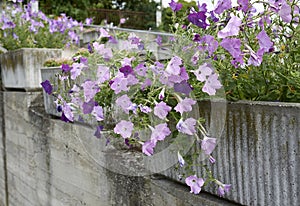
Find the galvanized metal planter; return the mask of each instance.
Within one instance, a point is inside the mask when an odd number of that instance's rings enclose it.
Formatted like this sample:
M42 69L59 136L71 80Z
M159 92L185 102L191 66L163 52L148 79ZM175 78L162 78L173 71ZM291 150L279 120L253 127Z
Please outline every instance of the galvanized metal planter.
M227 104L227 113L225 116L225 125L223 125L224 110L215 111L216 107L212 110L209 102L205 103L201 103L200 112L208 121L211 133L224 127L222 134L218 139L218 144L216 149L212 154L216 161L215 165L208 164L208 160L204 161L211 169L215 177L227 183L232 185L232 191L225 196L225 198L243 205L293 205L295 206L299 204L299 156L300 134L300 103L260 102L242 101L240 102L231 102ZM164 172L165 175L178 180L178 172L172 168ZM217 186L211 185L203 189L213 194L217 195ZM197 169L196 174L201 177L206 173L202 169ZM212 103L221 105L225 103Z
M41 76L40 69L46 60L52 58L60 58L62 54L62 50L58 49L38 48L24 48L16 50L7 52L0 55L1 68L2 80L3 87L7 89L24 89L28 91L39 89L41 88Z

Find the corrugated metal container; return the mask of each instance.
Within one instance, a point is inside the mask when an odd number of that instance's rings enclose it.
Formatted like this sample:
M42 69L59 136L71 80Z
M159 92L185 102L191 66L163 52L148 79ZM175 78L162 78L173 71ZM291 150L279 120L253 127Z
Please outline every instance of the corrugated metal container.
M206 124L210 125L210 132L214 134L224 127L222 134L218 139L218 144L216 149L212 154L216 160L215 164L209 166L215 177L224 182L232 185L232 190L225 197L225 198L243 205L250 205L295 206L299 205L299 155L300 133L300 103L257 102L243 101L241 102L227 104L226 117L224 114L224 102L214 103L201 103L200 109L200 113L209 120ZM178 180L178 173L173 169L169 169L164 173L170 177ZM213 184L203 189L217 196L217 187ZM204 171L197 169L196 174L199 176L204 176Z

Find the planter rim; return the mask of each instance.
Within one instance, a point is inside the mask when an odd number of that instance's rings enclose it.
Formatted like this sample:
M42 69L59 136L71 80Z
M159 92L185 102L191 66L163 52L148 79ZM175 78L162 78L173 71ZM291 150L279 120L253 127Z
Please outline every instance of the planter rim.
M31 48L23 47L25 48L21 48L13 50L6 50L8 51L1 54L4 54L12 52L16 52L26 50L30 51L31 50L57 50L58 51L63 49L57 48Z
M245 100L231 101L221 98L211 98L213 99L208 99L198 100L198 103L204 102L219 103L224 103L228 105L245 105L254 106L258 105L263 106L269 106L276 107L274 106L285 107L291 107L300 108L300 102L285 102L267 101L257 101Z

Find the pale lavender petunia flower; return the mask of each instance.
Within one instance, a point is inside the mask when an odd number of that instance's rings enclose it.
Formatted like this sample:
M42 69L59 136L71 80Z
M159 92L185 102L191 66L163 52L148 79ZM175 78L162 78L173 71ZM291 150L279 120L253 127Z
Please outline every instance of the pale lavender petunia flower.
M154 147L156 146L156 142L149 140L151 141L145 141L147 142L143 143L142 148L142 152L148 156L149 156L153 155L154 151Z
M204 137L201 143L201 148L204 152L206 155L210 155L212 153L216 146L217 141L216 138L215 138L204 136Z
M97 71L97 83L100 83L101 84L108 80L109 80L110 76L110 74L109 67L103 65L99 65Z
M241 45L241 43L240 39L234 38L225 38L225 40L224 38L220 44L221 46L231 54L233 58L238 58L242 53L240 49Z
M158 35L155 41L156 41L156 42L160 47L162 44L162 37L159 35Z
M133 123L129 121L122 120L115 126L114 131L114 133L119 134L124 138L129 138L131 135L134 127Z
M229 9L233 7L232 6L231 0L218 0L216 7L214 10L214 13L219 14L223 13L224 11Z
M71 69L71 79L74 80L81 74L82 69L86 67L84 64L80 63L73 63Z
M177 92L184 94L188 96L192 91L193 89L191 85L186 81L183 81L179 83L175 83L174 86L174 91Z
M226 26L222 30L218 32L217 36L219 37L217 38L225 38L231 36L237 36L240 30L240 26L242 23L241 19L233 15L232 16Z
M207 78L207 79L202 89L203 92L205 92L210 95L215 95L217 89L219 89L223 86L222 85L218 79L218 75L215 73L211 75Z
M148 69L146 65L144 64L146 63L141 63L137 65L134 70L135 70L136 73L140 76L146 76L147 72L147 68Z
M179 152L178 150L177 157L178 155L178 160L180 167L183 167L185 163L184 159L180 153Z
M154 129L152 130L151 139L152 140L156 142L157 141L163 141L165 138L166 137L171 134L171 132L167 125L167 123L161 123L163 124L156 125Z
M130 108L130 107L132 104L131 100L130 99L127 94L126 94L122 95L123 96L117 98L116 100L116 104L123 109L123 111L127 114L129 114Z
M95 120L100 121L104 120L103 109L101 106L97 105L98 106L94 106L92 113L92 115L97 119Z
M153 111L152 110L150 107L142 105L142 104L138 105L139 109L140 107L141 112L145 113L149 113Z
M165 70L168 74L173 75L171 74L175 75L179 75L181 70L180 64L181 66L182 62L182 59L180 57L176 56L172 57L172 58L168 64L166 70Z
M199 194L201 190L201 188L204 184L204 180L201 178L199 178L195 175L191 176L190 176L185 179L185 183L189 186L190 186L191 191L190 192L190 193Z
M210 56L215 52L218 47L218 41L216 40L215 39L213 36L209 35L206 35L202 37L200 41L200 43L205 44L204 49L207 50Z
M194 135L196 132L195 126L197 122L194 118L189 118L184 121L181 118L179 121L176 126L177 130L182 133L190 135Z
M156 105L154 108L154 114L161 119L167 118L165 117L167 116L169 111L171 111L172 107L169 106L164 102L163 101L157 104Z
M121 18L119 23L122 24L124 24L126 22L126 18Z
M68 119L66 120L73 122L74 120L74 115L70 106L70 105L65 102L61 105L61 106L64 117Z
M190 98L187 98L186 96L186 98L179 102L174 109L176 110L174 111L180 112L181 116L183 113L183 112L187 112L192 111L192 105L196 104L196 101Z
M103 44L99 44L98 42L94 42L93 45L94 48L97 53L101 55L104 59L104 60L108 60L112 58L113 55L112 52L111 48L105 48L105 45Z
M126 78L118 77L116 77L113 81L111 85L110 86L113 91L114 89L115 94L117 94L121 92L122 91L127 91L130 89L126 86L128 86L128 82Z
M284 22L289 23L291 22L292 18L291 12L291 8L289 4L287 4L285 0L284 2L283 0L282 5L278 13L280 17L281 17Z
M231 185L229 184L223 184L219 186L218 189L218 193L220 197L224 196L226 192L227 193L230 191L231 187Z
M202 82L206 81L207 77L207 76L211 75L213 71L210 64L205 63L201 65L200 65L198 69L196 70L191 71L193 72L197 79L197 80Z
M86 102L88 102L92 99L94 98L94 97L99 91L100 90L96 83L93 81L88 80L86 81L81 85L83 89L84 93L84 97Z
M262 30L256 37L257 41L258 40L260 47L261 50L262 48L264 52L269 52L269 50L273 47L273 43L270 38L264 30Z
M248 11L249 7L249 0L238 0L238 4L240 5L242 11L245 13Z

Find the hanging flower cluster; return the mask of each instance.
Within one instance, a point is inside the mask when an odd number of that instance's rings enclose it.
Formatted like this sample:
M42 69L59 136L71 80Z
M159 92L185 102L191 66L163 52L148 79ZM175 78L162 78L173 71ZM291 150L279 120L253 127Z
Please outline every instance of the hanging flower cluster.
M148 48L147 43L133 33L129 34L128 39L121 41L122 47L117 49L115 45L119 40L107 30L101 28L98 40L89 44L87 50L76 54L73 59L73 64L63 64L60 72L57 76L57 83L48 81L41 82L46 93L55 95L57 110L63 113L61 119L67 122L96 120L95 136L102 139L102 131L110 131L110 136L105 135L108 143L111 138L118 137L124 140L124 144L130 146L138 144L145 155L150 156L154 155L160 143L170 141L179 134L184 135L190 139L194 139L195 147L211 164L215 163L213 152L217 143L217 139L209 134L202 124L204 119L192 115L199 99L217 95L222 86L220 76L223 63L228 62L225 68L230 67L243 70L251 66L261 66L265 56L274 54L277 49L277 41L270 37L268 28L271 21L275 21L271 13L280 17L282 21L290 25L298 25L299 8L296 0L287 1L283 0L264 2L266 10L261 14L256 14L252 3L247 0L238 0L238 7L232 7L231 0L219 0L214 10L208 11L205 4L198 4L198 8L192 8L183 19L176 18L176 13L182 9L182 5L172 0L170 6L174 13L174 35L170 39L172 46L172 52L170 57L166 59L156 58ZM221 197L230 190L230 184L225 184L214 178L206 168L207 173L206 177L197 177L192 170L185 169L185 182L191 189L191 193L198 194L209 181L218 184L218 193ZM190 161L184 151L179 148L176 152L179 167L193 168L194 160ZM162 45L162 37L158 36L151 44ZM276 27L273 36L279 34L283 28ZM249 39L248 34L255 35L255 39ZM148 133L140 132L147 129ZM286 58L282 62L289 62ZM189 24L182 23L187 20Z
M21 48L61 48L68 44L79 44L79 34L83 29L83 24L63 14L55 19L47 17L43 12L34 10L32 5L36 0L31 0L29 3L23 6L22 0L10 5L6 5L5 9L2 11L0 21L0 43L5 49L10 50ZM91 23L89 19L85 22Z

